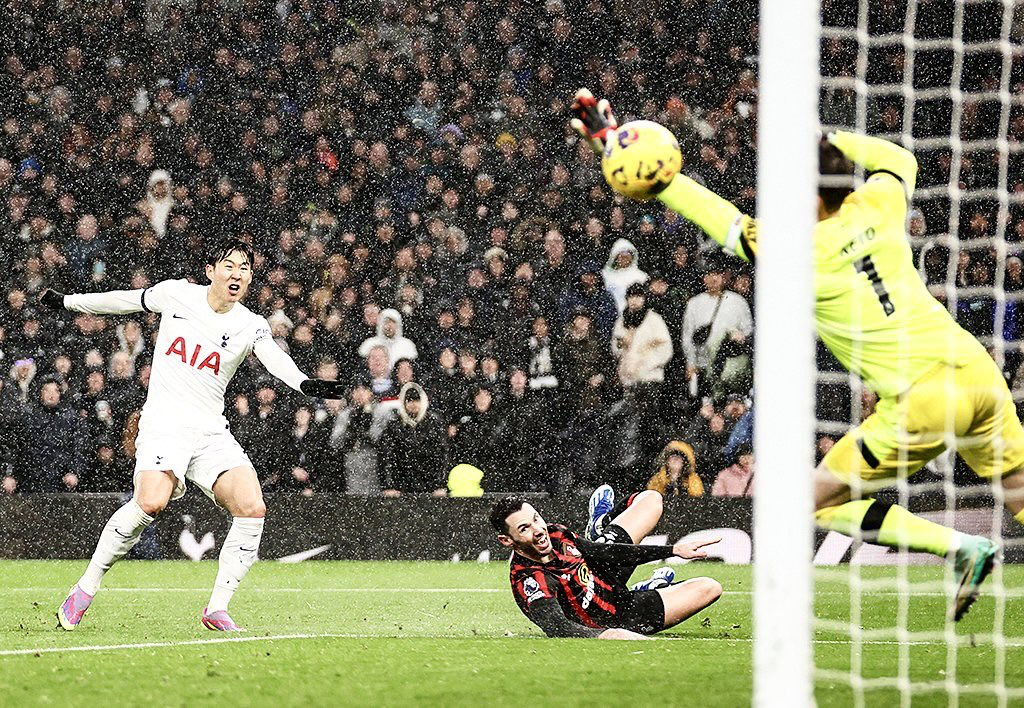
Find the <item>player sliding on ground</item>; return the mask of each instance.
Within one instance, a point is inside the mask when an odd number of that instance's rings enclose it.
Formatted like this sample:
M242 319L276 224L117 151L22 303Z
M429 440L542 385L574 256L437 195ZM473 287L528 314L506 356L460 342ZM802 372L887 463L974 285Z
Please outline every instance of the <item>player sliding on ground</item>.
M929 552L952 561L958 588L951 612L958 621L978 596L978 587L991 570L997 551L993 542L927 521L900 507L869 498L852 500L851 489L871 492L913 473L945 450L951 438L965 461L983 478L1000 479L1008 509L1024 524L1024 434L1003 375L981 344L957 324L945 308L930 295L916 271L905 231L905 218L915 185L918 164L912 153L886 140L837 131L821 141L819 152L821 180L817 205L818 222L814 235L816 319L819 336L836 358L880 397L875 412L837 442L814 473L816 521L822 527L890 547ZM679 173L656 194L663 203L699 227L727 251L752 263L758 251L756 222L731 203ZM598 151L617 125L606 101L598 102L583 88L576 95L572 125ZM854 183L855 164L863 168L869 178L859 188Z
M133 499L116 511L106 524L87 569L56 613L62 628L75 630L92 602L105 573L135 545L143 531L171 500L183 496L188 479L234 517L219 556L219 569L210 601L202 614L202 623L211 630L241 631L227 613L229 601L256 558L264 525L265 506L259 481L250 460L231 433L223 413L225 388L244 359L253 352L271 374L308 396L339 398L343 391L337 382L307 378L273 339L267 321L240 304L252 280L253 252L241 241L227 241L209 255L205 271L211 285L203 286L182 280L162 282L143 290L67 295L45 289L39 300L50 308L97 314L125 314L143 311L161 313L148 394L138 427Z
M657 491L645 491L632 496L612 509L611 487L603 486L594 494L601 502L591 504L591 520L588 531L595 534L593 539L582 538L562 525L548 525L534 507L518 496L505 497L495 504L489 516L501 544L512 549L510 580L515 600L525 615L549 636L612 639L644 639L649 635L678 624L715 602L723 592L719 582L703 577L672 584L674 573L669 567L656 570L652 578L629 589L626 584L638 565L675 556L688 559L707 557L702 548L719 540L663 546L635 545L653 530L662 514L662 497Z

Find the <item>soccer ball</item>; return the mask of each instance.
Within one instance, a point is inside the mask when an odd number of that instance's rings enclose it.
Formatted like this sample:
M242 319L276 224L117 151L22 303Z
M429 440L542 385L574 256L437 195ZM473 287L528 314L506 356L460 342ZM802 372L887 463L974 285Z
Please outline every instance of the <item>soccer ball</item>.
M655 196L669 185L681 168L682 158L678 142L672 133L660 124L650 121L638 120L626 123L607 136L602 161L602 170L607 182L614 190L627 197L638 200L647 200Z

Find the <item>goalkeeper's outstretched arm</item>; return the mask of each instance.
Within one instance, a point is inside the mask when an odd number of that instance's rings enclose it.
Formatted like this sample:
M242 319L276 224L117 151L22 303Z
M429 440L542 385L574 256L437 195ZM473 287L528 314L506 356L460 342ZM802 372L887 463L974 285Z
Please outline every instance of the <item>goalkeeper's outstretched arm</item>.
M685 175L678 174L669 185L658 195L658 199L674 211L701 228L707 235L721 245L724 250L749 262L754 262L757 254L756 221L751 217L743 213L733 204Z

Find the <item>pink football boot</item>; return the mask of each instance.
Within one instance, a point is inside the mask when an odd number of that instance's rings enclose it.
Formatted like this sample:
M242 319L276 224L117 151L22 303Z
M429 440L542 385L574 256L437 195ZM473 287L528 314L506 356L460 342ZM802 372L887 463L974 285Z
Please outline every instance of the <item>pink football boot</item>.
M214 631L235 632L244 632L245 630L235 624L226 611L221 611L209 612L204 608L201 623L207 628Z
M70 590L66 599L57 612L57 618L59 622L59 626L68 631L74 630L81 621L86 611L92 603L93 596L86 594L77 584Z

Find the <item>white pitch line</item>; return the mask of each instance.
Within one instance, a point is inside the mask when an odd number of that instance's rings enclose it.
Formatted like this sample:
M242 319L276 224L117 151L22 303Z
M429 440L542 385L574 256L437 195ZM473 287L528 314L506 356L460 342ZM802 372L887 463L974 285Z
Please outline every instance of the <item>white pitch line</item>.
M26 655L33 654L75 652L159 648L181 646L277 640L288 640L322 638L359 638L364 635L332 633L323 633L319 634L298 634L240 637L231 637L173 642L155 642L128 644L79 646L67 647L53 647L6 650L0 650L0 656Z
M394 587L378 588L293 588L251 587L246 589L247 592L315 593L322 592L347 593L376 593L380 592L399 593L502 593L511 591L492 588L398 588ZM189 593L210 591L210 587L196 588L123 587L101 588L100 593L111 592L133 593L138 592L184 592ZM0 587L0 592L56 592L58 587L28 587L6 588Z
M271 593L400 593L404 594L415 593L478 593L485 594L510 592L510 590L493 588L438 588L394 587L372 588L318 588L314 587L300 588L247 587L244 592ZM210 587L194 588L128 587L101 588L101 593L111 592L126 593L174 592L179 593L197 593L210 591ZM949 594L942 592L918 592L902 593L898 591L870 591L872 596L900 596L906 594L916 597L945 597ZM50 593L57 592L57 586L49 587L26 587L0 588L0 592L19 592ZM815 595L851 595L849 590L817 590ZM723 595L751 596L755 593L748 590L724 590ZM1021 596L1016 593L1006 595L1012 600Z
M465 635L396 635L361 633L319 633L315 634L293 634L245 637L231 637L170 642L153 642L130 644L76 646L70 647L53 647L0 650L0 656L34 655L38 654L129 650L246 642L264 641L316 639L331 638L354 639L474 639L488 638L498 639L507 637L485 637ZM664 636L654 638L661 641L698 642L753 643L753 638ZM905 642L894 640L869 640L858 642L859 645L946 645L944 640L921 640ZM853 641L841 639L813 639L812 643L823 645L851 645ZM1003 645L1008 648L1022 648L1024 643L1019 642L1008 642ZM516 635L520 639L545 639L539 635Z

